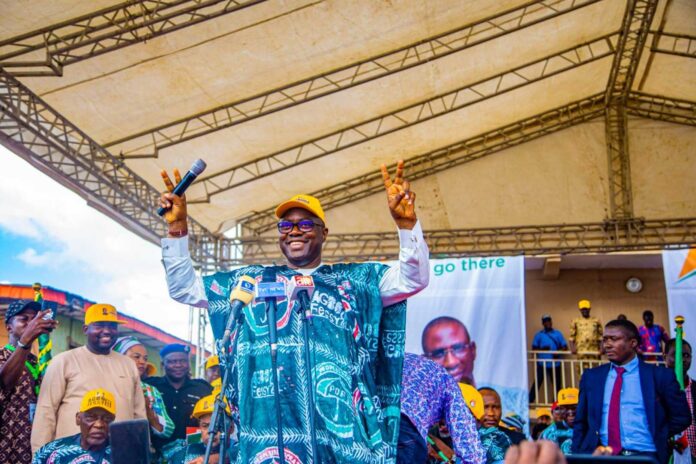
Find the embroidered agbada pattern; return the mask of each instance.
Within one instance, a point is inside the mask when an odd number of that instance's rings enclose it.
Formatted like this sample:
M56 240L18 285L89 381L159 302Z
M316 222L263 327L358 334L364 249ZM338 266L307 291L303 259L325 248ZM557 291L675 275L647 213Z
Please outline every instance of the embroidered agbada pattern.
M323 265L313 273L315 288L311 303L312 317L309 346L311 362L310 367L315 390L315 418L318 456L312 458L309 425L309 407L302 321L298 302L279 301L277 314L279 383L286 462L296 464L323 463L345 463L366 464L395 462L400 415L399 405L404 347L406 302L383 308L378 283L388 267L379 263ZM242 322L236 329L235 352L231 386L226 393L239 410L239 442L238 463L263 463L278 455L275 407L265 303L253 302L243 309ZM251 266L227 273L218 273L204 278L211 323L216 340L221 340L230 309L229 295L239 276L248 275L260 282L264 267ZM275 266L278 282L299 274L285 266ZM220 364L226 368L223 356Z
M70 436L58 439L47 444L38 450L34 457L33 464L111 464L111 447L107 446L102 452L96 453L102 458L96 458L80 446L80 434Z
M37 404L36 385L40 383L41 379L35 381L25 366L15 386L9 394L0 387L0 463L29 464L32 459L32 453L30 441L31 432L30 411L30 404ZM4 365L13 352L5 347L0 347L0 366ZM38 368L37 359L33 354L29 354L27 361Z

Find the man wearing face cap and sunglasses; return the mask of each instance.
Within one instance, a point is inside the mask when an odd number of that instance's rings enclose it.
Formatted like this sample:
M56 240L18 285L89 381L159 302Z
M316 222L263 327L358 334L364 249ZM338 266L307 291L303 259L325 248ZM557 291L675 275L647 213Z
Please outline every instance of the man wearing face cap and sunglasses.
M285 462L320 463L395 463L400 414L399 404L405 329L405 300L427 286L429 274L428 252L415 211L415 194L403 176L403 161L398 161L396 175L393 181L384 165L382 171L389 210L399 230L400 250L398 263L392 266L376 263L326 265L322 260L322 247L328 236L327 221L319 199L309 195L297 195L277 206L279 246L288 264L269 268L276 273L276 281L286 282L298 275L311 275L315 287L311 300L311 323L303 322L296 300L279 299L277 315L278 365L282 367L279 383ZM237 462L270 462L278 457L276 425L265 307L264 302L253 302L244 308L244 317L237 333L234 352L237 366L227 395L238 391L239 397L233 400L239 408L239 445ZM260 282L265 267L249 266L230 272L220 272L202 279L196 276L188 252L186 203L183 197L165 192L159 204L167 210L165 217L169 225L169 238L163 239L163 258L170 294L176 301L208 309L215 337L220 340L229 312L229 295L241 276L248 275ZM309 324L309 366L305 361L303 326ZM164 171L163 177L170 193L174 186ZM307 388L308 378L312 378L312 386ZM313 420L315 433L309 429ZM309 407L313 396L314 408Z

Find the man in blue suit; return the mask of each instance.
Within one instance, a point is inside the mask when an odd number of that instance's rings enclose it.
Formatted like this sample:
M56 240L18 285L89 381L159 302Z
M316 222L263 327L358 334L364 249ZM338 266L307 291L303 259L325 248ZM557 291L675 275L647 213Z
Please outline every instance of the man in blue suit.
M614 455L643 455L655 457L660 463L668 463L668 438L682 431L690 425L691 419L685 395L680 389L673 371L642 362L636 354L640 339L637 328L631 321L615 320L606 324L603 336L603 346L610 363L586 370L583 374L580 383L580 393L574 426L572 449L573 454L591 454L598 446L610 446Z

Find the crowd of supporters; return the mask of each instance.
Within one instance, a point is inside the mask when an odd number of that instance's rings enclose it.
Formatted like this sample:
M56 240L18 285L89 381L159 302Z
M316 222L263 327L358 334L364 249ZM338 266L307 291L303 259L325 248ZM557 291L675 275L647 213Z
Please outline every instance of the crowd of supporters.
M556 401L550 409L538 408L535 420L529 425L518 415L503 412L500 395L495 390L458 381L435 359L407 353L404 358L398 456L398 463L463 462L477 464L500 462L517 454L515 446L535 440L547 440L558 446L559 456L577 454L645 455L666 464L670 456L696 457L696 428L694 424L692 383L687 374L691 361L691 347L685 340L681 348L682 389L675 374L677 344L654 321L650 310L643 315L645 324L639 328L625 318L613 320L604 326L590 315L590 302L584 299L578 303L581 316L573 321L568 345L547 314L542 317L543 329L534 337L533 350L556 351L569 349L581 356L597 356L601 350L610 362L583 371L579 388L563 388L556 392ZM43 375L30 348L37 338L55 328L56 321L45 318L39 303L18 300L9 306L5 319L10 342L0 350L0 462L17 464L110 463L109 426L113 421L146 418L150 431L153 462L202 464L213 409L220 390L220 365L216 355L206 361L205 380L191 378L189 347L178 344L168 345L161 350L162 376L156 376L157 368L149 361L146 347L134 336L118 337L118 313L112 305L96 304L87 309L84 322L85 346L56 355ZM558 385L558 362L552 353L541 359L536 380ZM642 353L662 353L666 367L644 362ZM213 439L212 463L218 463L219 435ZM227 435L233 441L236 433L232 427Z

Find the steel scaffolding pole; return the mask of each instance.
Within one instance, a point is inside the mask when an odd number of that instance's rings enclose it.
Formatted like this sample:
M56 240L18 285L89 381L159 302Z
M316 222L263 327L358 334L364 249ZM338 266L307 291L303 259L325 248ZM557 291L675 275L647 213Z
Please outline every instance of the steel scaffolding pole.
M633 218L633 209L626 113L626 104L655 12L659 0L629 0L623 20L621 32L606 91L605 133L608 155L608 166L610 210L612 218Z
M96 142L52 108L7 72L0 68L0 142L44 172L87 199L91 205L126 226L145 239L158 244L159 238L166 235L167 228L163 219L156 214L160 193L118 159L112 156ZM189 228L194 259L204 267L215 262L218 248L217 238L196 221L189 218Z
M663 97L640 92L632 92L626 104L626 110L629 115L644 117L645 118L686 125L696 126L696 102L692 101Z
M108 142L104 146L126 157L157 157L159 151L170 146L319 98L435 60L502 36L559 16L597 2L598 0L534 0L521 6L427 39L421 40L395 50L297 81L163 125Z
M667 54L689 58L696 58L696 36L682 34L678 34L662 32L654 32L655 36L652 44L650 50L652 52Z
M634 218L590 223L544 225L529 225L508 227L425 231L425 237L433 257L523 255L535 255L646 250L689 247L696 244L696 218L685 218L650 220ZM353 260L387 260L398 259L399 243L397 233L390 232L329 235L323 247L322 259L326 262L337 262ZM254 263L273 263L284 262L275 236L261 236L250 239L223 240L225 247L243 246L245 251L242 259L223 256L220 262L222 267Z
M62 76L64 66L74 63L156 37L263 2L263 0L132 0L18 36L0 41L0 67L11 70L14 76Z
M582 66L612 55L617 35L610 35L555 53L436 96L319 137L216 173L204 177L200 180L205 192L205 198L188 198L192 203L209 201L212 196L267 176L272 175L322 157L329 156L346 149L413 126L420 123L445 115L540 81L547 78Z

